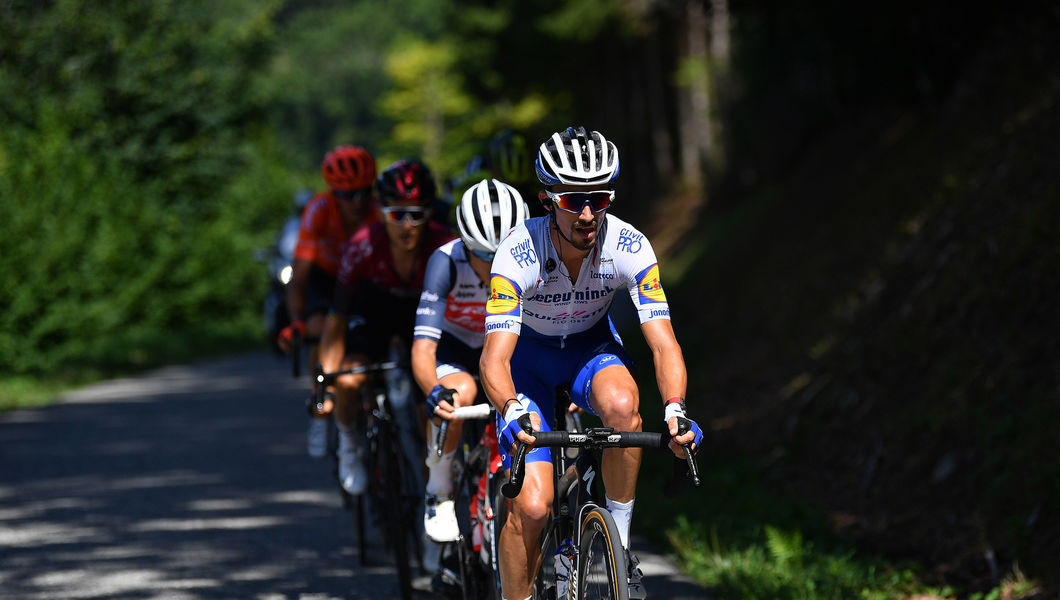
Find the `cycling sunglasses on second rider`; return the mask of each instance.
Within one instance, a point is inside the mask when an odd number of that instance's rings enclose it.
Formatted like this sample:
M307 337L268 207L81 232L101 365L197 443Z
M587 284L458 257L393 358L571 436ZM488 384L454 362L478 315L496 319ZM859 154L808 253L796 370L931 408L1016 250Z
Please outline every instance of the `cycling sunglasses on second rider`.
M556 193L546 190L545 195L554 202L558 208L576 214L581 212L587 203L593 213L599 213L609 208L616 196L614 190L601 190L584 192L570 191Z
M423 224L427 219L427 209L423 207L390 206L380 209L387 220L393 223L401 223L406 220L413 226L417 226Z

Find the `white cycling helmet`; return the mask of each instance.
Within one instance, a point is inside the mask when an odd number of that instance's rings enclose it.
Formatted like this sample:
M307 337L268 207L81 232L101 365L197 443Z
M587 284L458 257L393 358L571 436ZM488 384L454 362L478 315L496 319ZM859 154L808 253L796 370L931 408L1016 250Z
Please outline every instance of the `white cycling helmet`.
M555 133L540 146L535 166L538 180L546 186L561 185L585 185L612 184L619 174L619 161L617 149L613 143L606 140L603 135L596 131L586 132L585 127L569 127L562 132Z
M494 253L503 237L513 228L530 216L528 208L515 188L496 179L484 179L465 191L456 210L456 219L461 238L469 250L485 253Z

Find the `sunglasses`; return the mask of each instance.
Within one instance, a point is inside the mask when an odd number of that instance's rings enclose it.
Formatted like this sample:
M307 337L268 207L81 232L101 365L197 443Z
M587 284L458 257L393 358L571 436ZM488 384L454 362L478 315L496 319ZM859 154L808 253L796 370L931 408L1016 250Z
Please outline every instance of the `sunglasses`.
M473 255L482 260L486 262L492 263L495 256L495 252L488 252L480 250L472 249L470 251Z
M581 212L586 204L590 205L590 210L594 213L598 213L608 209L615 197L615 192L611 190L603 190L587 192L563 192L555 193L545 190L546 196L552 200L558 208L576 214Z
M426 215L427 209L419 207L390 206L392 207L383 207L381 210L384 216L389 222L396 223L401 223L406 220L413 226L421 225L427 221Z

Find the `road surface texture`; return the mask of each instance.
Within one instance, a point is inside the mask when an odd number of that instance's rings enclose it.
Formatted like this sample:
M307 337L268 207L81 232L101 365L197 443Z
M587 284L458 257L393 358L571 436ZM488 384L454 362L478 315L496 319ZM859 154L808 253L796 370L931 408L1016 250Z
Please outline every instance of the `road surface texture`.
M360 567L353 544L352 521L342 508L329 461L309 459L305 451L303 392L308 379L292 380L287 362L267 354L253 354L208 363L157 370L138 377L101 383L66 395L60 402L46 407L0 414L0 598L16 600L102 598L118 600L223 598L265 600L311 600L396 597L395 576L389 556L373 534L370 567ZM638 552L647 573L646 586L652 599L705 599L706 593L677 572L669 560L641 548Z

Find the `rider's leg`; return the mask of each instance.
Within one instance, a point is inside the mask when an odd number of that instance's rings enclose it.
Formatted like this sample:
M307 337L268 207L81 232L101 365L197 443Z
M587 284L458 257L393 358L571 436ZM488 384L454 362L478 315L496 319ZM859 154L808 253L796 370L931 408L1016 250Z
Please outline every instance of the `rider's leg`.
M338 449L340 485L351 494L363 493L366 483L366 476L362 458L363 433L358 426L358 417L361 410L361 404L359 400L360 390L368 378L363 374L349 374L338 377L335 384L336 403L334 414L339 434L339 445ZM355 356L344 359L341 369L347 369L365 364L367 360L362 356Z
M430 435L427 441L427 463L429 474L426 489L424 526L429 536L437 542L445 542L457 540L460 533L453 500L451 498L453 489L452 466L461 437L462 421L450 421L442 456L436 456L434 446L434 436L439 424L432 424ZM471 375L464 371L457 371L441 377L439 381L442 386L458 390L453 403L458 407L473 404L477 386Z
M307 430L307 448L309 455L315 458L321 458L326 455L327 449L328 418L334 408L329 401L325 403L320 414L314 414L309 417L309 424ZM326 313L318 311L307 316L305 320L306 328L306 336L318 340L321 336L326 318ZM308 365L316 365L319 361L319 343L316 341L308 342Z
M511 503L511 509L500 535L499 546L500 574L504 598L524 598L532 593L532 582L541 560L539 544L540 535L549 519L553 497L553 465L548 461L527 462L523 487L520 493Z
M627 368L622 365L614 365L598 371L593 378L589 402L606 427L611 427L618 431L642 431L642 422L639 412L639 396L636 384ZM629 532L632 507L642 454L641 448L610 448L603 451L601 470L607 492L609 508L619 528L624 547L629 548Z

